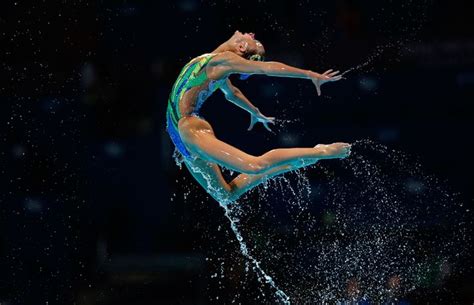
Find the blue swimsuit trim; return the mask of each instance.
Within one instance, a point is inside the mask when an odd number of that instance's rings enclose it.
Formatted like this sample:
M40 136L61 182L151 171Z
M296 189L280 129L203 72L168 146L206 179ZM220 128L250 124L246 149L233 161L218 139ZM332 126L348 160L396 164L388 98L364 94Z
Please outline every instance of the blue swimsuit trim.
M167 112L167 124L166 129L173 143L178 150L184 157L189 158L191 157L191 155L185 146L179 134L179 132L174 124L171 118L171 114Z

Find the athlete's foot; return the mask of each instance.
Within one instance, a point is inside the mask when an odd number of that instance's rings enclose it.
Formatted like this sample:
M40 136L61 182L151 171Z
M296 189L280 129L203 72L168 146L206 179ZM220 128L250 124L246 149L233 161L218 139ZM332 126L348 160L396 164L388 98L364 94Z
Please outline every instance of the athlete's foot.
M345 158L349 156L350 154L351 145L347 143L339 142L331 144L324 145L326 144L319 144L314 147L318 152L321 156L321 157L326 159L339 158Z

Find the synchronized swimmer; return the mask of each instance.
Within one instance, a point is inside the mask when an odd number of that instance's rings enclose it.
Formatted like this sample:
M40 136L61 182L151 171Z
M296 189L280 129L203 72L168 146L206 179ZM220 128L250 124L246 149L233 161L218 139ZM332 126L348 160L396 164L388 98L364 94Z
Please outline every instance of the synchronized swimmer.
M320 95L322 83L340 80L342 76L336 71L329 70L321 74L308 70L301 69L278 62L264 62L265 49L260 41L256 40L253 33L243 33L236 31L230 38L210 53L201 55L193 59L183 67L173 87L169 97L166 116L166 127L172 141L192 175L209 194L220 203L227 204L235 201L246 192L270 178L280 174L313 164L322 159L345 158L350 154L351 145L347 143L319 144L313 147L303 148L281 148L271 150L259 156L251 155L218 139L209 123L198 114L205 100L219 88L224 94L226 99L250 113L250 131L257 122L262 123L270 131L268 124L274 124L274 118L263 115L228 78L232 74L239 74L243 77L254 74L263 74L269 76L311 79ZM222 175L221 167L241 173L228 183Z

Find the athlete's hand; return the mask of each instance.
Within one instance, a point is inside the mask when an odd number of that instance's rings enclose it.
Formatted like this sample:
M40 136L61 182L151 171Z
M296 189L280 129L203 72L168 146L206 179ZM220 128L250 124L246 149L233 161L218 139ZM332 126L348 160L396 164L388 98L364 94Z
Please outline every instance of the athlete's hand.
M250 124L248 128L248 131L252 130L253 126L258 122L262 123L264 126L268 131L272 131L268 125L270 123L275 124L275 118L273 117L268 117L259 112L258 112L254 114L251 114L251 120Z
M338 75L339 71L334 71L331 69L323 73L324 74L314 73L314 78L311 78L316 88L318 96L322 95L321 94L321 85L327 82L337 81L341 79L342 79L342 75Z

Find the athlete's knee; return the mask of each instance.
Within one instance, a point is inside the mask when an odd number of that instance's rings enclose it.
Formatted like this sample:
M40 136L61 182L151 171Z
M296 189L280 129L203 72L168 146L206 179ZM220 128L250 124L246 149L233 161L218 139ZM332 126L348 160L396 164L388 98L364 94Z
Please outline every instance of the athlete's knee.
M262 156L256 156L258 157L253 157L247 161L242 170L243 173L250 174L259 174L265 171L269 168L269 164L266 159Z
M233 196L232 192L231 190L224 187L218 189L214 188L208 188L207 191L215 200L222 204L226 204L232 200Z
M216 193L213 194L213 197L220 203L226 205L234 202L238 200L240 196L239 192L237 190L231 189L229 190L225 189L220 192Z
M241 194L240 195L240 190L237 185L236 185L232 182L230 182L229 185L229 189L226 193L226 200L225 200L227 204L230 203L232 203L236 201L240 198Z

